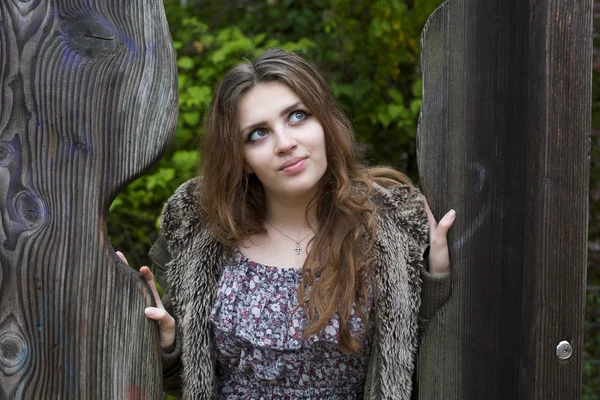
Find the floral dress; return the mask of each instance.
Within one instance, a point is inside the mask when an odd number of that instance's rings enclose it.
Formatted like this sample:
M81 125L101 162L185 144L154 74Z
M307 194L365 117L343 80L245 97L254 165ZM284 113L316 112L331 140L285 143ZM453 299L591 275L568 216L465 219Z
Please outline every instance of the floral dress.
M350 327L356 338L362 341L364 350L361 354L345 354L338 351L339 328L339 316L335 314L322 331L303 340L302 335L307 323L303 309L296 306L298 297L297 291L302 275L299 269L281 268L255 263L244 256L236 249L230 263L226 265L220 280L216 301L210 316L216 345L218 392L217 399L360 399L362 395L370 350L371 329L365 330L360 316L355 307L351 311Z

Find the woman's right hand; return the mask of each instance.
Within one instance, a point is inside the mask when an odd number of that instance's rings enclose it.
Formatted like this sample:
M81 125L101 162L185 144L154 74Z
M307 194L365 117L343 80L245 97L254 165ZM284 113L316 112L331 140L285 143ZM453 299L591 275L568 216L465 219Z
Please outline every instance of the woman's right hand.
M148 267L144 266L140 268L140 273L150 287L155 299L157 307L146 307L145 312L146 316L151 319L159 322L160 336L160 345L163 351L167 353L173 350L175 342L175 320L165 309L158 293L153 274ZM123 262L127 264L127 261L123 253L117 251L116 253Z

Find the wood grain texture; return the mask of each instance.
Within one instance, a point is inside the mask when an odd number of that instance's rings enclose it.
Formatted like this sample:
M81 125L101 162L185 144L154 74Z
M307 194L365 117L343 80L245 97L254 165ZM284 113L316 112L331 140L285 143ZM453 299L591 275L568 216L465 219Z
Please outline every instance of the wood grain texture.
M119 261L108 240L105 222L109 206L121 187L155 164L174 134L177 116L176 65L162 2L141 0L2 0L0 8L0 399L158 399L162 397L158 328L145 317L143 310L154 301L141 275Z
M589 166L589 145L591 98L592 2L587 0L449 0L433 13L424 30L422 41L423 103L418 136L418 163L425 192L436 217L453 207L458 216L450 236L453 277L453 297L429 327L422 344L419 365L419 399L578 399L581 392ZM564 339L573 345L574 355L563 362L556 357L556 347Z

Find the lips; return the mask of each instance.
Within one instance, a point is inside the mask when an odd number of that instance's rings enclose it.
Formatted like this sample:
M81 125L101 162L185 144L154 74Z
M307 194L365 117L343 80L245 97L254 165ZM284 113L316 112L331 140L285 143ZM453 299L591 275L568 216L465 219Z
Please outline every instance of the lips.
M306 157L296 157L289 160L280 167L280 170L293 169L294 166L296 166L300 163L301 163L308 158Z

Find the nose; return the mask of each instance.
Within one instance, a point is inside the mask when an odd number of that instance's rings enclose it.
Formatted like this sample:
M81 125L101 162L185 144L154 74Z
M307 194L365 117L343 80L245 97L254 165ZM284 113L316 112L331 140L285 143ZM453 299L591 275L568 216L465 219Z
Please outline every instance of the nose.
M274 132L276 140L275 146L275 150L276 154L284 154L292 152L297 146L297 142L292 133L282 127L282 128L278 129Z

